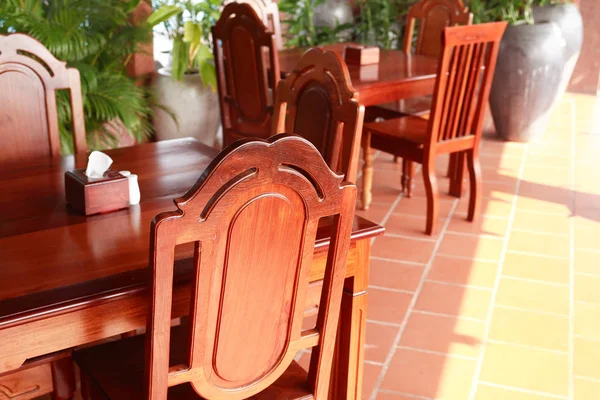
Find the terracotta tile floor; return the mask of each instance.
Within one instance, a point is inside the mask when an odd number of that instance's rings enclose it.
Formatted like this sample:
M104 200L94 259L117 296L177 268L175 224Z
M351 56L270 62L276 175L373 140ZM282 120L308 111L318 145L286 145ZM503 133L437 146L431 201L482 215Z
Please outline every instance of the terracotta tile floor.
M424 235L425 198L421 180L417 179L414 198L409 199L399 196L401 167L388 154L378 154L375 162L374 203L370 210L358 213L386 226L387 234L374 240L372 255L363 399L533 400L553 399L600 400L600 120L600 108L594 97L566 94L553 112L550 128L542 138L529 144L507 143L488 135L482 145L482 165L484 180L484 195L481 219L473 224L465 221L468 195L459 200L443 193L438 232L432 238ZM447 192L448 180L443 177L447 160L441 160L438 170L441 190Z

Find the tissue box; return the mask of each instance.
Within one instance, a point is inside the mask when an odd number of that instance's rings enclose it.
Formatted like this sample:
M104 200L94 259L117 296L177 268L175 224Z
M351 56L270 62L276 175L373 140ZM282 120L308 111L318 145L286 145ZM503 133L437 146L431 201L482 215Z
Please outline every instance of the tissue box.
M364 65L375 64L379 63L380 50L378 47L366 46L346 46L344 52L344 59L348 65Z
M67 203L74 209L86 215L90 215L100 213L105 213L125 208L129 206L129 186L128 179L116 171L108 169L102 178L88 178L85 174L85 168L65 172L65 193Z

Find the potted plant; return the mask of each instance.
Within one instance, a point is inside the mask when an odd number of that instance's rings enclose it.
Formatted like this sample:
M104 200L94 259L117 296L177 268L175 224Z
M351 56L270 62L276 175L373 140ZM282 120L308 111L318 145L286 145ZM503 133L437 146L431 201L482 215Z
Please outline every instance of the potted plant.
M490 96L490 107L497 133L506 140L519 141L528 141L541 136L546 130L552 107L564 92L572 70L568 63L574 64L572 51L569 52L565 32L550 18L542 17L540 10L554 3L565 3L561 1L547 0L471 0L468 5L475 16L475 22L481 22L505 20L510 24L506 31L501 43L496 70ZM570 39L572 47L577 45L577 40Z
M280 0L279 9L285 16L283 22L285 26L285 46L290 47L309 47L346 41L350 38L352 25L352 11L349 3L336 0L332 5L326 0Z
M221 2L217 0L203 0L199 2L191 0L158 0L153 3L155 10L148 18L148 24L152 27L162 27L172 44L170 65L160 68L153 84L153 94L160 102L162 106L155 109L154 126L157 140L191 136L210 146L218 145L216 138L220 124L219 102L216 92L216 75L212 51L210 47L210 29L219 18Z
M147 139L153 131L150 123L151 109L148 93L145 88L126 75L127 62L151 33L147 26L132 24L130 16L141 0L31 0L27 1L13 0L1 0L0 5L0 33L21 32L32 36L44 44L55 57L66 62L69 67L77 68L80 73L85 126L87 134L88 148L99 149L131 144ZM71 115L68 94L60 90L57 94L57 108L62 154L70 154L73 150Z

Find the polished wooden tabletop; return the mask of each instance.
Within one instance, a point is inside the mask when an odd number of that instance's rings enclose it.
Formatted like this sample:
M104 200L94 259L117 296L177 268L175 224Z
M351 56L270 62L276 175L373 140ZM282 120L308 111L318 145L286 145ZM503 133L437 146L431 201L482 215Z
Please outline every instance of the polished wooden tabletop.
M379 63L366 66L348 65L351 81L354 88L358 93L359 102L366 106L375 105L402 99L432 94L435 82L438 62L436 58L419 55L408 55L401 51L381 49ZM280 51L279 56L280 69L284 74L292 71L307 48L293 48ZM344 43L319 46L323 49L333 51L343 56L344 48L352 43Z
M196 182L217 151L193 139L178 139L106 151L115 160L111 169L128 170L139 176L141 203L123 210L101 215L86 217L70 209L66 204L64 196L64 172L72 169L85 167L86 158L65 157L4 166L0 179L0 290L0 328L17 322L26 313L55 309L72 301L83 301L88 297L103 293L107 296L119 296L148 282L149 229L151 220L160 212L176 209L172 200L184 193ZM382 228L357 216L352 234L354 239L381 233ZM179 260L176 274L185 275L190 266L187 259L192 249L183 247L178 253ZM317 247L328 245L329 222L325 220L318 233Z

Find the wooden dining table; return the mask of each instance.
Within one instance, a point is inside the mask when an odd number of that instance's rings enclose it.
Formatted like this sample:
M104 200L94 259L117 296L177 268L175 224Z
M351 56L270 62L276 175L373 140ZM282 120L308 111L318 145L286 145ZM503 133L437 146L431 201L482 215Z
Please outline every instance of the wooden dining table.
M348 65L348 69L352 86L357 93L358 101L366 107L410 98L430 95L433 93L437 72L438 62L437 58L421 55L407 54L399 50L381 49L379 63L368 65ZM301 57L308 48L299 47L279 51L279 64L282 75L286 75L294 69ZM319 46L325 50L333 51L343 57L345 47L357 44L351 43L339 43Z
M142 203L119 211L86 217L67 207L64 194L64 175L66 171L85 167L87 155L44 159L3 166L0 176L0 344L0 376L37 357L72 348L144 328L149 304L148 290L150 274L148 264L150 223L156 214L176 208L172 201L192 187L217 152L195 140L186 138L105 151L114 160L113 167L118 170L128 170L138 175ZM383 227L356 216L352 234L334 367L334 386L330 394L333 399L360 398L366 316L370 244L372 238L383 233ZM192 249L185 246L177 250L173 296L173 318L185 316L189 310L190 284L192 265L190 257ZM306 315L316 308L329 244L328 233L333 222L324 220L318 231L311 276L311 287Z

